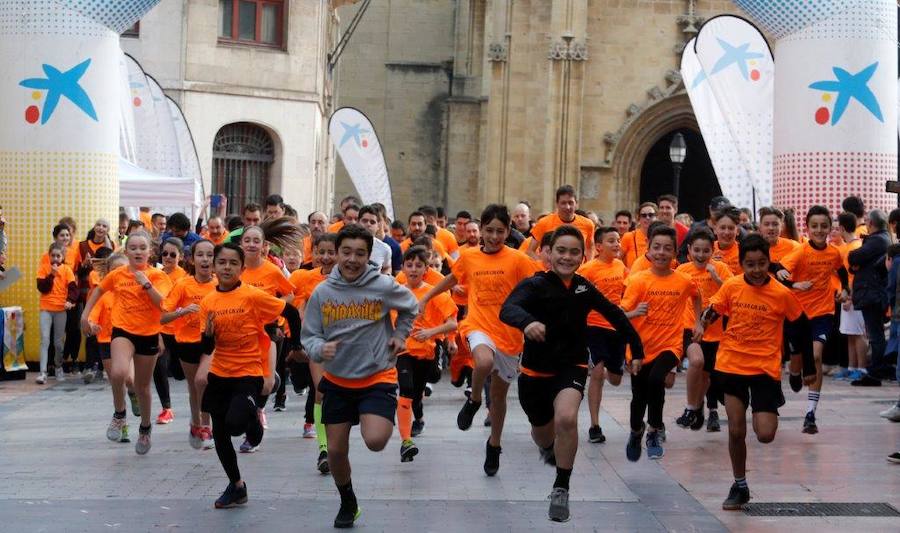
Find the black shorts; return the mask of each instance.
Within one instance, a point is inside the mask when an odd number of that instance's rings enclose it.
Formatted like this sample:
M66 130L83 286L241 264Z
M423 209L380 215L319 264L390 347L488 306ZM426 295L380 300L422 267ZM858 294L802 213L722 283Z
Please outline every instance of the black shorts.
M110 360L111 356L110 343L102 343L98 342L97 347L98 353L101 360Z
M535 427L541 427L553 421L555 412L554 407L554 402L558 394L563 390L569 388L575 389L583 395L587 376L587 368L575 366L567 369L551 377L532 377L520 372L518 379L518 395L520 404L526 414L531 425Z
M158 355L159 351L159 334L149 335L136 335L119 328L113 327L112 334L112 339L119 337L128 339L134 345L135 355L154 356Z
M199 364L203 353L203 342L198 342L192 343L176 342L173 352L175 358L185 363L195 365Z
M377 415L387 419L394 423L397 407L397 385L389 383L380 383L367 387L355 389L338 386L323 377L320 381L318 389L323 395L321 421L325 424L338 424L349 423L354 426L359 423L360 415L367 414Z
M252 396L255 402L261 390L264 381L262 376L222 377L209 372L208 381L201 402L201 411L209 413L213 417L225 415L234 396L245 395Z
M624 374L625 350L625 344L624 340L620 334L614 330L599 327L587 326L586 338L589 355L589 361L591 365L595 366L602 363L607 371L620 376Z
M765 374L753 375L742 375L715 371L713 376L719 391L721 403L725 403L725 395L731 395L741 400L745 407L750 406L753 412L768 412L778 414L778 408L785 404L780 382Z
M700 346L702 350L704 359L703 370L708 373L712 373L714 371L717 353L719 346L719 342L700 341Z

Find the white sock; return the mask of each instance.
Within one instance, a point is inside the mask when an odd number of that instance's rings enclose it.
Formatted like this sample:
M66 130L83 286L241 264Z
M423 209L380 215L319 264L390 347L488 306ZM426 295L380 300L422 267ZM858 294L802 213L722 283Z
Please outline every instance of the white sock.
M812 391L808 391L808 412L815 413L820 397L820 392Z

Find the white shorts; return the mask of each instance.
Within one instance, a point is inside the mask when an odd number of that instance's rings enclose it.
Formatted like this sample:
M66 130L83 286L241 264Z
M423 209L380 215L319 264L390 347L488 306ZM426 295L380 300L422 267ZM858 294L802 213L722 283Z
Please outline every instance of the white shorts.
M500 379L507 383L512 383L517 379L519 372L519 366L521 354L513 355L507 354L502 352L497 349L492 339L486 333L479 331L471 331L467 337L470 351L474 353L476 347L482 345L486 346L492 350L493 354L493 371L495 371Z
M866 331L863 316L861 311L853 309L847 310L841 307L839 330L841 334L848 335L866 335Z

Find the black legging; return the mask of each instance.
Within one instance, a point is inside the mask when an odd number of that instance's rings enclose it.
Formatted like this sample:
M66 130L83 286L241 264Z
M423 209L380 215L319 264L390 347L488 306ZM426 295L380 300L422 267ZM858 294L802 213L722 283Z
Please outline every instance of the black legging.
M284 337L272 341L276 349L276 367L275 371L281 378L279 386L277 390L277 394L284 394L284 390L286 379L284 372L285 370L285 359L286 355L284 352L285 346ZM263 408L266 406L268 399L271 394L267 395L259 395L259 407Z
M217 455L230 481L234 483L241 479L236 454L230 437L246 434L249 440L256 444L262 439L263 431L257 416L257 406L253 399L258 392L262 382L261 378L246 377L242 378L220 378L214 375L210 375L202 403L202 408L211 414L212 430Z
M70 371L75 372L81 345L81 332L80 325L81 315L83 308L83 303L79 303L74 307L67 311L66 329L66 333L62 360L69 359L71 363Z
M313 424L314 420L315 388L311 374L309 363L305 362L301 362L291 361L288 366L294 391L298 393L308 386L308 390L305 408L305 423ZM287 381L283 379L282 384Z
M422 399L429 374L435 362L430 359L419 359L407 354L398 356L396 366L398 374L398 381L400 396L412 400L412 407L414 416L416 420L421 420L423 417Z
M647 422L652 428L661 429L663 425L663 409L665 397L665 380L669 372L678 365L678 359L672 352L666 351L661 354L651 362L643 365L637 375L631 377L632 397L630 411L630 423L632 431L641 431L643 427L645 411L647 415Z
M166 409L171 409L171 403L169 381L169 359L172 355L175 344L175 339L174 335L166 334L161 334L163 341L163 345L160 354L157 358L154 370L153 377L156 390L163 408Z

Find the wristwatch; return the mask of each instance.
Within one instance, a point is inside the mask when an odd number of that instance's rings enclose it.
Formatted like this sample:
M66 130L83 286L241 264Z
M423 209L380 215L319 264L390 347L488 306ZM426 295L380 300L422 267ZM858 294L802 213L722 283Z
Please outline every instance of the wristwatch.
M143 285L142 286L143 289L146 290L150 290L152 287L151 281L150 283L149 281Z

